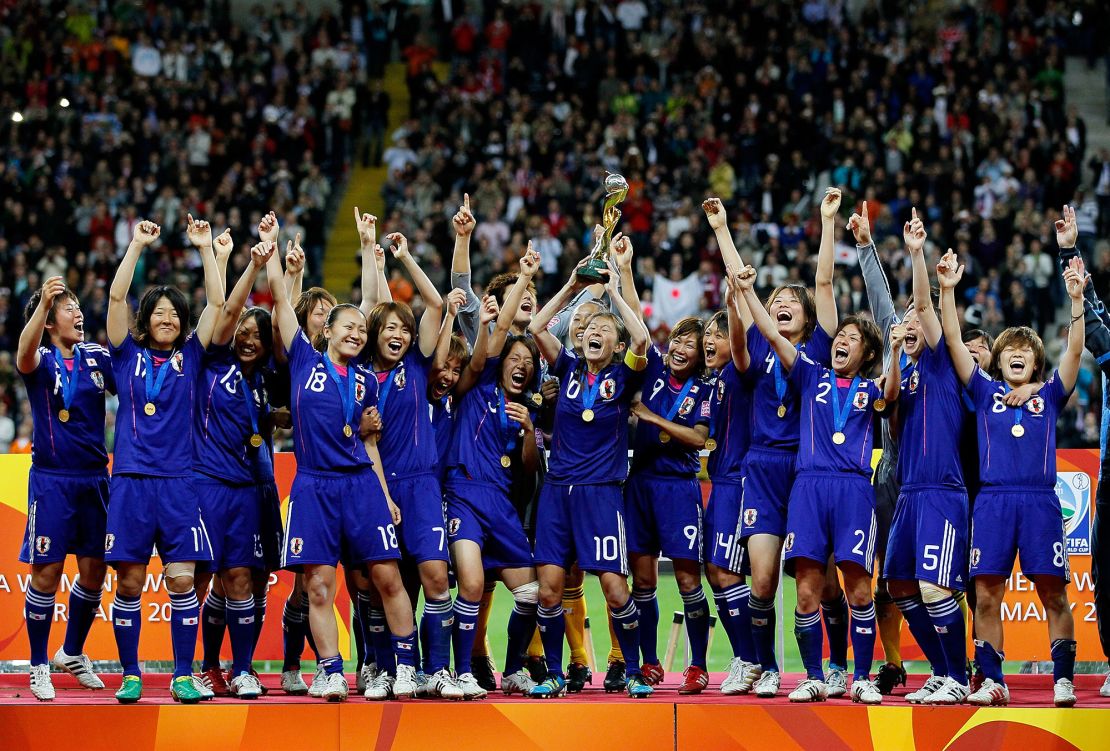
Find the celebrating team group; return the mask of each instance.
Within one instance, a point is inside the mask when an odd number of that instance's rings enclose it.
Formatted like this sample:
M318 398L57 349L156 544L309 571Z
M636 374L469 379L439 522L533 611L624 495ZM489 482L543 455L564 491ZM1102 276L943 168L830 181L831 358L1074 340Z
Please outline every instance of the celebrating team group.
M227 293L225 270L234 242L190 215L186 235L203 262L206 306L192 331L188 299L175 286L152 286L132 312L129 293L143 250L159 240L160 227L141 221L111 283L106 347L85 341L80 301L56 276L31 297L17 355L34 419L27 530L20 559L32 566L25 608L34 696L53 700L51 666L72 673L85 688L104 688L84 651L109 564L118 571L111 620L124 677L116 699L133 704L144 693L138 651L146 571L155 547L164 567L174 659L171 695L185 704L224 694L252 700L266 691L250 666L266 610L267 575L281 567L297 573L282 619L286 654L281 690L340 702L348 696L334 607L339 563L354 606L358 690L368 699L427 697L477 700L496 687L484 635L495 583L500 579L513 597L500 685L504 693L554 699L592 682L583 645L583 573L599 577L614 641L604 688L649 697L664 677L658 654L658 558L670 558L683 604L690 656L678 693L706 691L710 609L701 581L704 572L733 655L720 692L771 697L781 694L774 599L782 569L797 580L795 632L806 675L787 695L799 703L838 697L879 705L884 694L871 672L877 632L874 574L927 657L933 675L906 700L926 704L1005 705L1001 600L1017 553L1047 612L1056 706L1073 706L1075 642L1067 596L1068 560L1055 482L1055 423L1076 383L1084 341L1084 271L1071 208L1055 223L1073 321L1058 369L1046 376L1044 343L1030 327L1009 328L998 337L961 329L954 295L964 269L950 250L937 263L938 311L925 258L926 230L916 211L903 228L913 272L912 304L896 312L868 228L866 204L847 223L858 242L874 318L839 314L833 289L834 239L842 193L830 187L820 203L821 235L814 288L788 283L760 301L754 289L757 272L737 251L719 199L702 204L726 265L726 308L705 321L686 317L671 327L665 352L652 344L634 285L632 241L597 228L607 265L588 279L586 259L541 310L533 281L541 262L530 243L516 271L489 280L483 300L471 291L469 245L476 221L467 198L454 217L453 289L442 297L397 232L377 240L375 217L354 211L362 247L362 305L340 304L323 288L301 289L305 255L294 242L278 253L276 216L265 215L242 275ZM283 523L273 469L273 430L291 428L297 470ZM47 646L64 559L78 559L64 643L49 660ZM392 301L385 273L389 256L412 278L425 306L418 322L407 304ZM975 654L982 685L968 685L964 592L975 597ZM118 395L111 477L105 441L105 393ZM244 307L261 274L267 277L274 308ZM713 491L704 509L697 477L705 450ZM310 686L299 671L306 639L318 658ZM872 484L875 432L885 435L883 464ZM226 635L233 659L226 673L218 661ZM199 630L204 655L199 677L192 672Z

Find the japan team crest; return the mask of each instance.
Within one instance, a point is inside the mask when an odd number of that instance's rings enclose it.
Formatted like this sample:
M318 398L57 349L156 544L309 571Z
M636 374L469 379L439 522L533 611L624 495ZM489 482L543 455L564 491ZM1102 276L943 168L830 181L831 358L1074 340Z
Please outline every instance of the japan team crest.
M971 549L970 556L970 566L973 568L977 566L980 560L981 554L980 549L976 547Z
M456 535L460 529L461 523L461 518L453 518L449 520L448 527L448 534L452 536Z
M909 389L911 393L916 392L919 384L919 371L915 369L909 378Z
M1029 412L1035 415L1041 415L1044 411L1045 406L1043 397L1038 395L1033 397L1027 402L1026 407Z
M861 410L866 408L869 402L869 394L865 391L857 391L853 400L853 406L857 409Z
M789 553L793 548L795 536L793 532L791 532L786 535L784 546L784 550Z
M176 372L181 373L183 369L183 353L177 351L172 357L170 363L173 368Z
M611 378L606 378L601 384L599 388L599 392L602 398L607 400L612 399L615 394L616 385L615 380Z
M398 390L403 390L407 382L404 368L399 368L394 376L394 384Z
M366 388L364 383L356 378L355 393L355 399L360 403L364 401L366 393Z
M717 401L719 402L723 401L725 394L726 385L722 378L717 380L716 391Z
M745 527L752 527L756 523L758 516L758 511L755 509L745 509L743 518Z
M43 556L49 552L51 545L51 541L50 537L44 536L38 536L35 540L35 552Z
M93 370L90 374L91 379L98 390L103 391L104 389L104 378L102 373L98 370Z
M683 401L679 411L679 416L685 416L689 414L693 408L695 403L693 396L687 396Z
M299 537L295 537L290 540L290 551L293 556L299 556L303 549L303 539Z
M115 538L114 534L108 533L110 534L106 534L105 541L105 552L111 552L114 546Z

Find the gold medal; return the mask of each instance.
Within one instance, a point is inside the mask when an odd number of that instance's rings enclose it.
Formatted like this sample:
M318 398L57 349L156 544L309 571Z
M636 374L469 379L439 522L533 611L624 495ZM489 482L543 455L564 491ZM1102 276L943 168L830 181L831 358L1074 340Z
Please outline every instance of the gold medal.
M594 421L594 411L591 409L585 409L582 413L582 420L588 423Z
M532 394L531 399L532 403L537 407L542 406L543 398L541 394L537 392Z
M781 418L785 417L787 410L785 405L780 404L777 409L777 417Z
M156 412L156 407L154 403L150 402L145 404L144 409L145 414L149 416L153 416Z
M343 432L346 437L351 437L353 434L353 430L350 425L344 425Z
M846 440L844 433L838 431L833 433L832 439L833 443L839 445L844 444Z
M874 407L875 411L880 412L886 409L887 404L886 399L880 398L874 401Z
M671 440L671 436L668 433L661 431L659 435L659 439L661 443L666 444Z
M254 433L256 434L252 434L249 440L252 447L257 448L261 447L263 444L263 440L260 434Z
M704 446L707 451L712 452L717 448L717 444L716 440L712 438L708 438L705 442Z
M511 465L511 458L507 455L501 455L500 460L501 466L508 469Z
M58 418L60 422L65 423L69 421L70 417L70 413L68 409L62 408L58 413Z
M1019 438L1025 434L1025 430L1023 426L1019 424L1016 424L1012 427L1011 432L1014 437Z

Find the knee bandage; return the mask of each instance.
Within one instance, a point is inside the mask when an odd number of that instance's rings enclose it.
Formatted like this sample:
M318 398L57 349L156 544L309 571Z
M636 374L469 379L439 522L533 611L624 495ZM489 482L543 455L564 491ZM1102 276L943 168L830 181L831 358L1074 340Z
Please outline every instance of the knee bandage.
M175 562L164 565L164 576L168 579L175 579L181 577L193 577L195 570L195 563L191 562Z
M539 586L537 581L533 581L510 590L515 601L519 603L533 605L538 603Z
M932 583L923 581L919 581L919 586L922 600L926 605L940 602L951 596L953 591L936 585Z

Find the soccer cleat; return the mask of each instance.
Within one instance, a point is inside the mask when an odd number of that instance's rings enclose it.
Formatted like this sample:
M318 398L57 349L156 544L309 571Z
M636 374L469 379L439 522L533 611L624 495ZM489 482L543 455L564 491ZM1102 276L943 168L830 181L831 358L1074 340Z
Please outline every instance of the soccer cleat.
M627 680L627 692L629 697L637 699L650 697L655 691L642 674L635 674Z
M1100 689L1100 696L1104 698L1110 698L1110 674L1108 674L1103 684Z
M259 698L263 693L263 689L261 684L257 677L248 672L234 677L231 681L229 687L231 694L240 699L251 700Z
M1005 684L1000 684L995 682L989 678L985 678L980 688L976 691L970 694L967 698L967 703L977 706L1006 706L1009 702L1009 691Z
M738 686L740 693L745 694L749 693L763 674L763 669L761 665L756 663L745 663L741 673Z
M562 676L556 675L549 675L545 680L534 686L528 695L530 698L545 699L557 698L565 693L566 689L566 681Z
M940 688L932 694L927 697L920 703L932 706L942 706L957 705L962 703L966 700L970 693L969 687L960 683L952 677L948 677Z
M625 690L627 682L626 673L626 664L622 661L614 661L609 663L604 681L604 689L606 693L622 692Z
M480 686L472 673L463 673L455 678L455 685L463 693L463 699L468 701L482 699L486 698L488 692Z
M527 671L522 669L512 674L502 676L501 685L501 689L505 695L511 695L517 693L527 697L536 686L536 685Z
M211 688L207 686L201 678L195 675L194 674L191 678L194 687L200 695L202 700L207 701L215 698L215 694Z
M431 692L429 676L421 670L417 670L415 677L416 688L413 697L419 699L424 699L435 698Z
M658 663L646 663L641 666L640 674L643 676L645 682L649 685L657 685L664 679L665 675L662 666Z
M738 689L743 669L746 664L740 657L732 657L728 664L726 676L722 681L720 687L720 692L724 695L737 695L741 693Z
M395 678L393 679L392 692L395 699L407 699L412 698L416 690L416 671L414 667L410 665L398 665Z
M907 678L906 670L900 665L895 665L891 663L885 663L880 668L877 675L876 682L880 694L885 695L891 694L896 686L900 685L905 686Z
M318 665L315 672L307 692L310 697L319 698L323 695L327 675L324 669Z
M708 687L709 679L707 671L700 667L691 664L683 673L684 679L678 690L678 694L683 695L688 695L699 694Z
M944 687L946 683L947 678L934 675L931 675L925 682L921 688L906 695L904 700L911 704L923 704L927 698Z
M231 690L223 672L219 667L204 670L198 680L215 696L225 697L231 695Z
M64 648L59 648L52 660L52 664L57 668L65 671L76 677L80 685L84 688L94 690L106 688L103 682L94 672L91 661L86 654L74 656L68 655L64 652Z
M203 700L203 695L197 687L193 676L179 676L173 679L170 688L170 694L174 701L184 704L196 704Z
M592 684L592 673L588 666L582 665L575 663L570 663L567 669L567 693L577 693L581 692L587 683Z
M305 683L299 670L284 671L281 675L281 688L285 694L293 696L303 696L309 693L309 687Z
M795 689L788 694L788 698L791 702L808 703L825 701L828 697L828 689L825 682L807 677L799 682Z
M251 668L250 673L258 682L263 697L269 693L269 689L261 682L261 678L259 674L255 669Z
M1056 707L1061 708L1071 707L1075 705L1077 700L1075 693L1073 682L1066 678L1060 678L1054 685L1054 703Z
M776 696L781 684L781 674L777 671L765 671L753 685L753 691L755 695L761 698L772 698Z
M985 679L985 676L980 668L976 664L969 676L969 686L972 693L978 691L981 687Z
M359 694L364 692L377 671L376 663L365 663L359 670L357 674L356 685L356 689Z
M541 656L530 656L526 658L525 667L530 674L534 682L539 683L545 680L548 674L548 670L545 658Z
M49 664L40 664L30 666L30 685L31 691L35 698L40 701L51 701L55 699L56 694L52 683Z
M451 700L462 700L464 697L464 692L456 684L450 672L446 669L442 669L430 676L428 687L430 698L439 698Z
M840 668L830 668L825 681L826 692L827 698L838 698L844 696L847 692L847 674L845 670Z
M378 671L372 678L363 692L363 696L368 700L375 701L381 701L388 700L392 695L392 688L393 678L385 671Z
M115 697L120 704L129 704L137 702L142 697L143 689L142 681L139 676L131 675L124 675L122 681L121 687L116 691Z
M494 666L491 658L487 655L472 655L472 673L480 686L488 691L495 691L497 688Z
M853 680L851 687L851 697L853 702L871 705L879 705L882 701L882 695L879 691L875 682L868 679L861 679L857 680Z
M329 702L340 702L344 701L348 698L349 688L343 672L326 674L322 681L323 685L320 694L321 698Z

